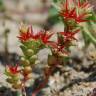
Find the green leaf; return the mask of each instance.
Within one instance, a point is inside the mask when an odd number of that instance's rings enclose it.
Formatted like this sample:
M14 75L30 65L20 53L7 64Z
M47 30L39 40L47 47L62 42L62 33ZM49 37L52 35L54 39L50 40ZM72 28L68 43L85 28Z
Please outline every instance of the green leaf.
M7 70L6 68L4 74L8 76L10 76L10 74Z
M37 55L32 55L34 56L30 57L29 62L30 60L31 64L35 64L35 62L37 59Z
M27 47L23 45L20 46L20 47L24 55L26 55Z
M83 39L84 37L85 46L88 46L89 45L91 41L89 37L86 33L86 31L85 33L82 29Z
M81 29L84 33L83 32L84 38L86 38L87 42L84 43L86 43L89 42L87 43L92 42L94 44L96 44L96 38L92 35L92 31L93 29L91 24L89 23L82 23L82 25ZM88 37L86 37L86 36L87 36Z
M93 15L89 17L88 20L94 22L96 22L96 13L93 12L89 13Z
M25 67L23 66L29 66L30 64L29 60L27 59L25 58L27 57L21 57L21 66Z
M41 43L39 42L41 41L33 40L29 40L31 41L24 42L23 45L30 49L33 49L39 47Z
M24 44L23 45L27 47L25 48L30 48L31 50L32 46L32 41L27 41L22 43Z

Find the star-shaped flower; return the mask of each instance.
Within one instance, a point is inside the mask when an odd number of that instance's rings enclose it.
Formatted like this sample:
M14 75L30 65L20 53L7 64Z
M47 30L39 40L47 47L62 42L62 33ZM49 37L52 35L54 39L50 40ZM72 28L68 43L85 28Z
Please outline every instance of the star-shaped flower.
M83 10L87 10L87 8L90 8L90 4L86 1L87 2L82 2L81 4L80 0L77 1L79 2L75 2L75 0L71 0L72 3L74 3L74 7L73 5L71 9L69 6L70 2L69 4L70 0L66 0L64 3L62 9L61 7L60 15L66 20L72 20L76 22L77 23L84 22L88 21L85 19L89 16L90 16L88 12L87 12ZM79 13L79 9L82 10L84 11L82 12L81 10Z
M31 39L35 39L35 40L39 39L40 33L34 34L32 27L33 26L29 26L28 29L27 27L25 31L24 28L21 27L20 32L20 36L18 36L19 39L24 42Z
M50 40L50 39L53 35L55 33L52 33L48 31L43 31L42 33L41 31L40 37L41 41L45 44L51 47L55 47L56 45L56 43L55 42Z
M74 36L76 36L74 35L80 31L79 29L77 30L76 30L73 32L68 31L70 32L60 32L60 34L64 36L64 41L68 41L77 40Z
M8 65L6 68L7 72L10 74L14 74L14 75L20 72L18 69L18 64L15 66Z

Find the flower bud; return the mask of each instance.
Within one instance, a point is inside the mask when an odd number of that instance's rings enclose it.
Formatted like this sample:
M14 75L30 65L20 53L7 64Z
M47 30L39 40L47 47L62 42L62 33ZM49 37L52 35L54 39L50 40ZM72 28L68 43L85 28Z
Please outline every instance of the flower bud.
M34 53L35 52L31 49L28 49L26 53L28 56L32 56Z
M34 64L37 58L37 55L33 55L30 59L30 62Z
M29 60L28 60L23 57L21 57L21 64L25 66L31 65L30 64Z
M26 66L26 68L25 66L23 70L25 74L31 73L32 72L32 68L30 66Z
M8 67L6 67L5 72L6 75L9 76L14 77L18 77L19 73L18 72L14 73L13 70Z

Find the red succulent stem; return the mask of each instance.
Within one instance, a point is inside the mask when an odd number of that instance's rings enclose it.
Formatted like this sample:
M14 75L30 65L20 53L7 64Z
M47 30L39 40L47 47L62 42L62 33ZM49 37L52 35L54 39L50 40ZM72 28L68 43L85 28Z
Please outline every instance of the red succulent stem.
M39 91L40 93L40 90L44 88L48 82L49 77L52 73L54 69L52 66L50 69L49 67L48 73L45 78L44 82L40 84L37 88L32 94L32 96L36 96Z
M59 63L57 61L57 63L52 65L55 65L50 67L46 70L45 71L44 75L45 73L45 79L43 83L40 83L40 84L37 88L32 94L32 96L36 96L39 91L40 93L40 89L41 91L47 84L50 76L56 67ZM57 58L58 60L58 57Z
M32 96L36 96L36 95L41 89L45 87L48 82L48 78L49 77L45 78L44 82L40 84L38 88L32 93Z

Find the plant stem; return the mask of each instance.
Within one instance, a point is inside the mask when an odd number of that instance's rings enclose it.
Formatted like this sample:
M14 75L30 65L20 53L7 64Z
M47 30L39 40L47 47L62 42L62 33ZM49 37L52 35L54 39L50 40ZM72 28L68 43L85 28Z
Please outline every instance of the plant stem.
M40 90L44 88L48 82L48 80L50 76L56 67L58 64L59 66L58 58L57 54L56 56L55 54L57 63L55 65L53 61L53 64L55 66L51 66L46 70L45 71L45 78L44 82L40 84L32 94L32 96L36 96L39 91L40 93Z

